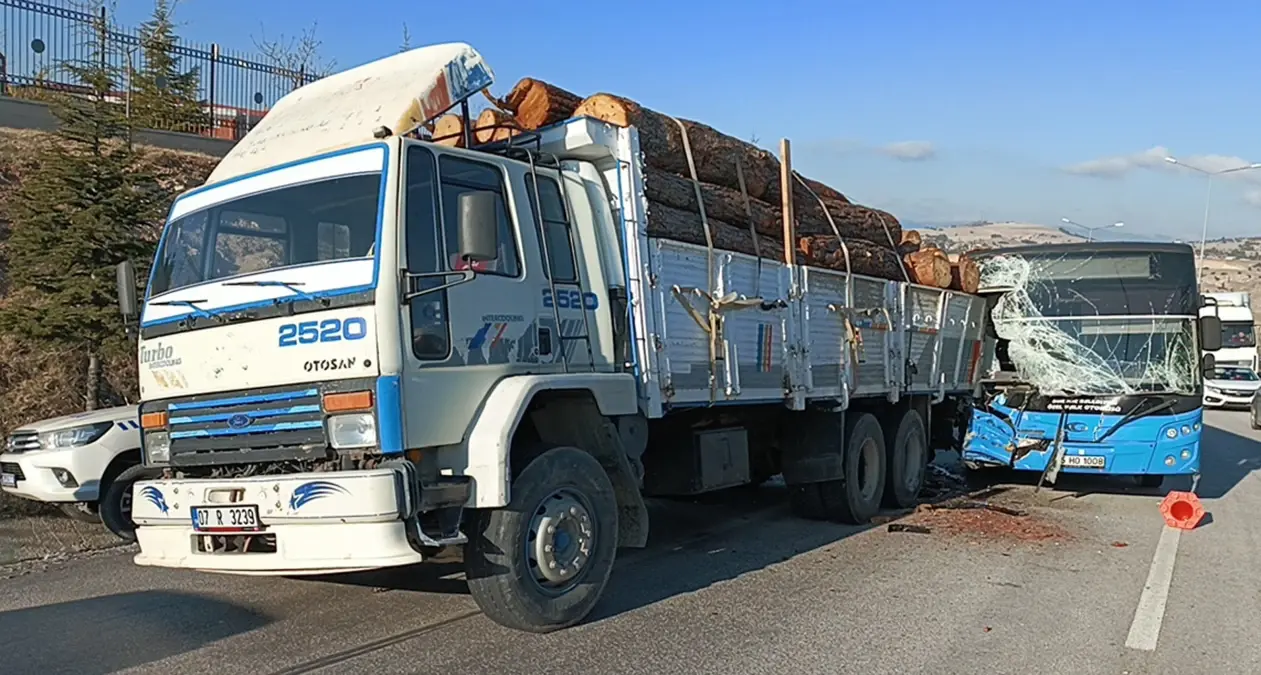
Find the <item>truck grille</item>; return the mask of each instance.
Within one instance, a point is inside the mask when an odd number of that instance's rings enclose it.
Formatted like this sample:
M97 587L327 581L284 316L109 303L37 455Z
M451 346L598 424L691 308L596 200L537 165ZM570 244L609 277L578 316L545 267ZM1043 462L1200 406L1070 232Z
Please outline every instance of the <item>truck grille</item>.
M8 439L5 449L7 452L18 453L36 450L39 449L38 432L18 431L11 435Z
M242 394L215 394L156 402L143 412L165 409L168 413L168 427L170 432L172 463L179 463L178 454L293 448L324 448L326 444L320 389L313 385L299 389L290 388Z

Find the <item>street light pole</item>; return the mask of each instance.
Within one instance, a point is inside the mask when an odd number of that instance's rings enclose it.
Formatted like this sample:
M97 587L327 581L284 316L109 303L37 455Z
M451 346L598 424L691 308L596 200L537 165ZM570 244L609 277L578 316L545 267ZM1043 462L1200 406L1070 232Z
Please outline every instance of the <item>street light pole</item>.
M1183 163L1171 156L1167 156L1163 159L1169 163L1199 172L1207 177L1206 195L1202 228L1202 233L1199 250L1199 263L1197 275L1197 283L1202 282L1207 234L1209 220L1213 179L1217 176L1237 172L1257 169L1261 168L1261 163L1254 163L1225 169L1217 171L1209 171L1198 167Z
M1116 228L1123 227L1124 223L1120 221L1113 223L1112 225L1091 227L1078 223L1066 217L1062 217L1061 221L1067 224L1075 226L1087 231L1088 235L1088 242L1093 242L1093 232L1101 229Z

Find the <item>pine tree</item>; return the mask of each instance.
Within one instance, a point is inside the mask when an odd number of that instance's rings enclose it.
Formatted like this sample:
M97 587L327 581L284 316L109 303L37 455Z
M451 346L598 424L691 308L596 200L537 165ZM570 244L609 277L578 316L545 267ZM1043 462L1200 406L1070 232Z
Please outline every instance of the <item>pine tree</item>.
M51 108L59 123L55 138L41 147L37 170L23 179L9 200L7 215L11 225L7 248L11 294L0 308L0 329L15 336L79 350L87 359L86 405L90 410L97 405L100 388L100 357L104 350L120 346L125 337L116 307L114 265L127 258L146 268L154 246L142 238L143 224L158 222L169 196L142 168L139 157L126 141L128 129L122 106L109 98L117 79L97 53L85 62L62 65L88 94L65 94L53 100Z
M209 126L209 117L199 97L200 83L200 71L196 67L181 73L179 57L174 53L178 42L173 19L175 4L174 0L156 0L154 10L149 20L140 26L142 64L131 76L131 98L130 107L133 126L140 127L197 132Z

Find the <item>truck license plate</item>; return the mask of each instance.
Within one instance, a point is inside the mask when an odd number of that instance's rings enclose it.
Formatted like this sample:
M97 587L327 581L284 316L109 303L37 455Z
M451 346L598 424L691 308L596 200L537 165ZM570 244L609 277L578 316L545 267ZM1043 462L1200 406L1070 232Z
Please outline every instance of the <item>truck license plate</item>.
M0 487L16 488L17 482L16 475L7 473L3 474L0 474Z
M259 517L259 508L255 505L237 505L233 506L208 506L192 507L191 514L194 530L201 532L253 532L262 530L263 526Z
M1066 455L1063 459L1063 464L1067 467L1096 468L1100 469L1105 468L1106 458L1103 456L1098 456Z

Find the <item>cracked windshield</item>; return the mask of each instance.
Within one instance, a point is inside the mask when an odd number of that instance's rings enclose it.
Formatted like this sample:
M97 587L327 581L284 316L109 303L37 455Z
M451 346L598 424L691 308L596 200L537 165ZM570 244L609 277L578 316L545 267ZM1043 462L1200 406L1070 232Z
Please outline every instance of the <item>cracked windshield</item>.
M746 673L750 674L1261 673L1261 590L1255 558L1261 462L1261 366L1253 301L1261 292L1261 155L1251 63L1261 5L946 3L655 3L618 13L613 44L606 19L585 7L479 6L480 13L432 10L381 0L370 11L325 0L0 0L0 526L0 673L366 673Z

